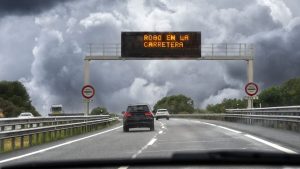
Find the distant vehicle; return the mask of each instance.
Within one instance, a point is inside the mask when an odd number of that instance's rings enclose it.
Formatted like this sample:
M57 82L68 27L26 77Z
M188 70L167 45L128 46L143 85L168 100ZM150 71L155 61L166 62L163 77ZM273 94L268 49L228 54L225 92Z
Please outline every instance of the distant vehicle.
M128 132L130 128L134 128L149 127L151 132L152 131L154 130L154 116L150 109L149 105L143 104L139 104L137 105L130 105L127 107L127 111L123 113L123 130L124 132Z
M155 114L156 120L157 120L161 118L166 118L168 121L170 117L170 115L167 109L158 109L156 112L156 116Z
M28 112L23 112L17 117L20 118L30 118L34 117L32 113Z
M52 115L56 115L63 114L64 110L63 112L63 107L60 103L59 105L52 105L50 109L50 111Z

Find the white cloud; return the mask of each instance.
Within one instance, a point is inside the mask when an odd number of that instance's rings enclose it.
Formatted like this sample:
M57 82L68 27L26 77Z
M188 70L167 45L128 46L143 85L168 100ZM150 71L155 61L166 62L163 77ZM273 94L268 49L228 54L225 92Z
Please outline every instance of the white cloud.
M278 41L271 38L286 39L284 43L297 36L298 20L294 18L290 21L292 16L284 2L260 1L259 5L254 1L215 1L201 0L183 1L179 0L169 1L162 0L146 1L140 0L118 1L73 1L36 15L12 17L8 16L0 19L0 80L14 80L23 79L34 104L41 113L48 112L50 104L63 104L67 111L83 111L82 98L80 92L83 82L83 59L85 55L87 44L92 43L120 43L120 31L202 31L202 43L237 42L253 42L262 41L256 49L264 48L267 53L257 52L255 64L255 79L268 79L270 73L266 65L272 61L276 62L274 55L285 55L288 50L281 54L271 52L279 46L269 47L273 42ZM145 102L152 104L165 95L184 94L194 99L195 103L205 105L219 102L226 97L240 97L239 91L243 93L242 87L246 79L246 67L239 63L233 63L212 61L91 61L91 82L96 89L93 105L104 105L111 111L121 111L128 103ZM283 47L292 46L298 42L293 40L293 44L279 45ZM288 66L280 70L289 71L292 66ZM265 73L256 73L262 66ZM286 32L282 29L281 23L286 24ZM279 33L289 33L282 38ZM278 12L278 8L283 9L282 13ZM295 57L295 53L288 54Z
M216 95L212 95L203 101L201 105L201 108L207 108L205 107L209 104L215 104L220 103L224 100L222 99L228 98L226 99L233 98L240 98L242 97L242 93L241 90L237 89L228 88L220 90L219 90Z
M126 88L123 88L119 90L114 92L109 99L110 102L115 104L116 107L120 110L125 107L129 104L144 103L151 104L149 105L154 106L155 102L162 98L166 96L169 90L172 89L173 85L171 83L167 82L163 85L158 85L154 83L152 83L145 79L141 78L135 78L130 86Z
M116 19L111 13L105 13L99 12L97 13L93 13L89 14L89 16L85 18L80 21L80 24L84 26L86 29L90 27L97 26L104 24L110 23L111 21L115 21L115 24L119 26L121 25L121 22L117 20Z
M258 3L261 5L269 7L271 11L271 15L274 21L280 22L283 26L286 26L290 22L292 18L292 14L290 10L286 5L284 1L280 0L258 0Z

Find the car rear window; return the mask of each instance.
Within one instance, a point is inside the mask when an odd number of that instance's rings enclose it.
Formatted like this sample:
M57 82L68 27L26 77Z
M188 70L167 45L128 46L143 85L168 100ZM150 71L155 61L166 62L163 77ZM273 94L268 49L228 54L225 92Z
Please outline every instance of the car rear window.
M134 106L128 106L127 111L128 112L145 112L148 111L146 112L150 111L147 105L136 105Z

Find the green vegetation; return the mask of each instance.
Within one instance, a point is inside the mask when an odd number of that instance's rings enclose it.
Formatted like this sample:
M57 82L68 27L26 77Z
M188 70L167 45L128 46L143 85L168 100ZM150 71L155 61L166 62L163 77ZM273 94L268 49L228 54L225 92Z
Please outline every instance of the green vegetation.
M154 109L155 113L157 109L164 108L168 109L170 113L174 114L183 113L192 113L194 112L193 101L192 99L183 95L175 95L171 96L168 96L163 98L156 103L154 107Z
M254 107L259 107L260 102L262 106L263 107L284 106L300 105L300 78L295 78L289 80L278 86L273 86L268 88L264 90L258 95L259 99L258 100L254 100ZM248 107L247 106L247 100L233 99L224 99L222 103L213 105L208 105L206 109L210 112L217 113L221 113L225 112L225 109L244 108Z
M95 108L91 111L91 115L96 115L105 114L109 114L106 108L104 107L97 107Z
M203 113L207 113L207 110L203 109L199 109L201 108L198 109L194 109L194 113L199 113L197 114Z
M215 113L224 113L225 111L225 109L242 108L246 108L247 106L247 100L233 99L225 99L222 101L223 102L218 104L212 105L213 104L208 105L206 109L207 109L208 112Z
M278 86L274 86L267 89L261 92L259 96L259 100L262 104L264 107L277 106L285 106L296 105L300 105L300 78L293 78L295 79L291 79L283 83L282 85Z
M16 117L22 112L30 112L35 116L40 116L40 115L35 109L32 105L31 102L30 98L24 86L21 82L17 81L1 81L0 84L0 108L3 112L5 117Z
M190 98L183 95L175 95L173 96L169 96L163 98L156 103L154 107L154 111L160 108L164 108L168 109L171 113L175 114L182 113L224 113L226 109L247 108L247 100L243 99L223 99L222 103L216 104L211 104L206 107L206 110L200 109L193 109L193 100ZM259 99L254 101L254 107L258 107L262 104L262 107L283 106L300 105L300 78L295 78L289 80L278 86L273 86L268 88L264 90L258 95Z

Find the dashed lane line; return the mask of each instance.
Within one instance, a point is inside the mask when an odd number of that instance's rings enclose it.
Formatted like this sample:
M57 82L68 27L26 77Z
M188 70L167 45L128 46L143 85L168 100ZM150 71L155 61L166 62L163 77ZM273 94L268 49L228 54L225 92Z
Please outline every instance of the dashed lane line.
M142 153L142 150L143 152L146 148L147 150L147 147L153 145L154 143L157 139L156 136L158 135L155 135L149 142L136 153L132 156L132 158L136 158L138 155Z

